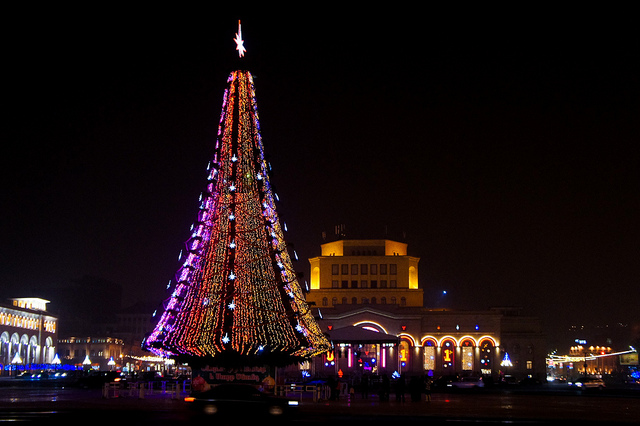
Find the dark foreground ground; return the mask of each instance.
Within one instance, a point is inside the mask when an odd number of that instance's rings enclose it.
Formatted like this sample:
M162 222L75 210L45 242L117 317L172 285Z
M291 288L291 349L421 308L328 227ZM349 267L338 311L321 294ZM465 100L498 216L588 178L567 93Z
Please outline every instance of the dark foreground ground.
M393 396L389 402L381 402L375 394L364 400L358 394L355 399L342 398L338 401L315 401L302 397L296 415L284 420L291 424L353 424L353 420L359 424L380 425L398 421L437 424L466 423L492 423L587 425L640 423L640 400L638 392L569 392L548 388L532 391L514 391L508 390L447 393L434 393L430 402L426 402L424 396L420 402L397 402ZM28 386L1 386L0 391L0 422L27 422L41 424L72 422L67 424L155 425L204 424L255 424L256 419L246 419L249 413L241 412L224 421L204 420L199 414L192 411L183 400L184 394L157 392L143 397L125 392L106 398L101 389L88 389ZM264 420L274 424L284 422L273 418Z

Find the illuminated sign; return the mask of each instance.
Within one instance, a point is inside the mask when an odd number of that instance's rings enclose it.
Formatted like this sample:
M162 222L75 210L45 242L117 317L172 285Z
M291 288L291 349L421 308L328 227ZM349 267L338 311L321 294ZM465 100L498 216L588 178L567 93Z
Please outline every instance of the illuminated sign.
M399 344L398 353L399 351L399 360L402 367L406 366L409 360L409 355L410 351L409 344L406 340L401 340Z
M628 353L620 355L620 365L639 365L639 360L638 353L636 352L634 353Z
M335 365L335 355L334 351L330 351L325 354L325 366L331 366Z
M443 367L452 367L454 363L455 353L454 345L452 341L448 340L443 342L442 349L441 354L442 352L442 361Z

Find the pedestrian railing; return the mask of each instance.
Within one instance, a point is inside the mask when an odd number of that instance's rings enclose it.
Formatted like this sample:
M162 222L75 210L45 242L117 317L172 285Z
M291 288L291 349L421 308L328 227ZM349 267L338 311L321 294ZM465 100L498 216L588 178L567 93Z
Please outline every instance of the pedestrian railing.
M322 400L328 400L330 396L330 390L328 386L320 385L322 386L308 385L303 385L292 384L288 385L276 386L276 394L280 396L292 397L301 401L303 397L310 397L315 402Z
M138 382L108 382L103 385L103 398L107 399L112 398L127 397L143 399L148 396L160 395L169 396L173 399L179 399L185 394L189 393L191 389L191 384L189 380L183 381L160 381Z

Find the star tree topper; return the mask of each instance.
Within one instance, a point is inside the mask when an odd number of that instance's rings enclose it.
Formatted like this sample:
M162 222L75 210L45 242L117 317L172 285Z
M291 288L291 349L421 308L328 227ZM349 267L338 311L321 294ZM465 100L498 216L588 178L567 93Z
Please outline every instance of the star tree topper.
M246 50L243 44L244 42L242 39L241 25L241 21L239 19L238 24L238 31L235 36L234 41L235 41L237 45L236 49L239 53L239 57L243 57Z

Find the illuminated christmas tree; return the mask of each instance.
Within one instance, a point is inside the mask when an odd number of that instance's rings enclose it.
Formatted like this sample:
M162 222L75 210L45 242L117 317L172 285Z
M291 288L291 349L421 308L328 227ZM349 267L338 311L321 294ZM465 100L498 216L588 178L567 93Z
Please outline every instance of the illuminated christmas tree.
M321 331L306 301L285 242L284 230L276 211L277 195L273 192L269 178L270 166L265 159L259 124L253 78L250 72L237 70L230 74L224 96L215 150L208 171L208 183L200 201L200 208L174 284L169 285L170 296L166 299L154 329L144 342L145 348L159 355L202 364L217 365L272 363L286 364L330 350L330 344ZM235 40L241 58L245 53L240 28Z

